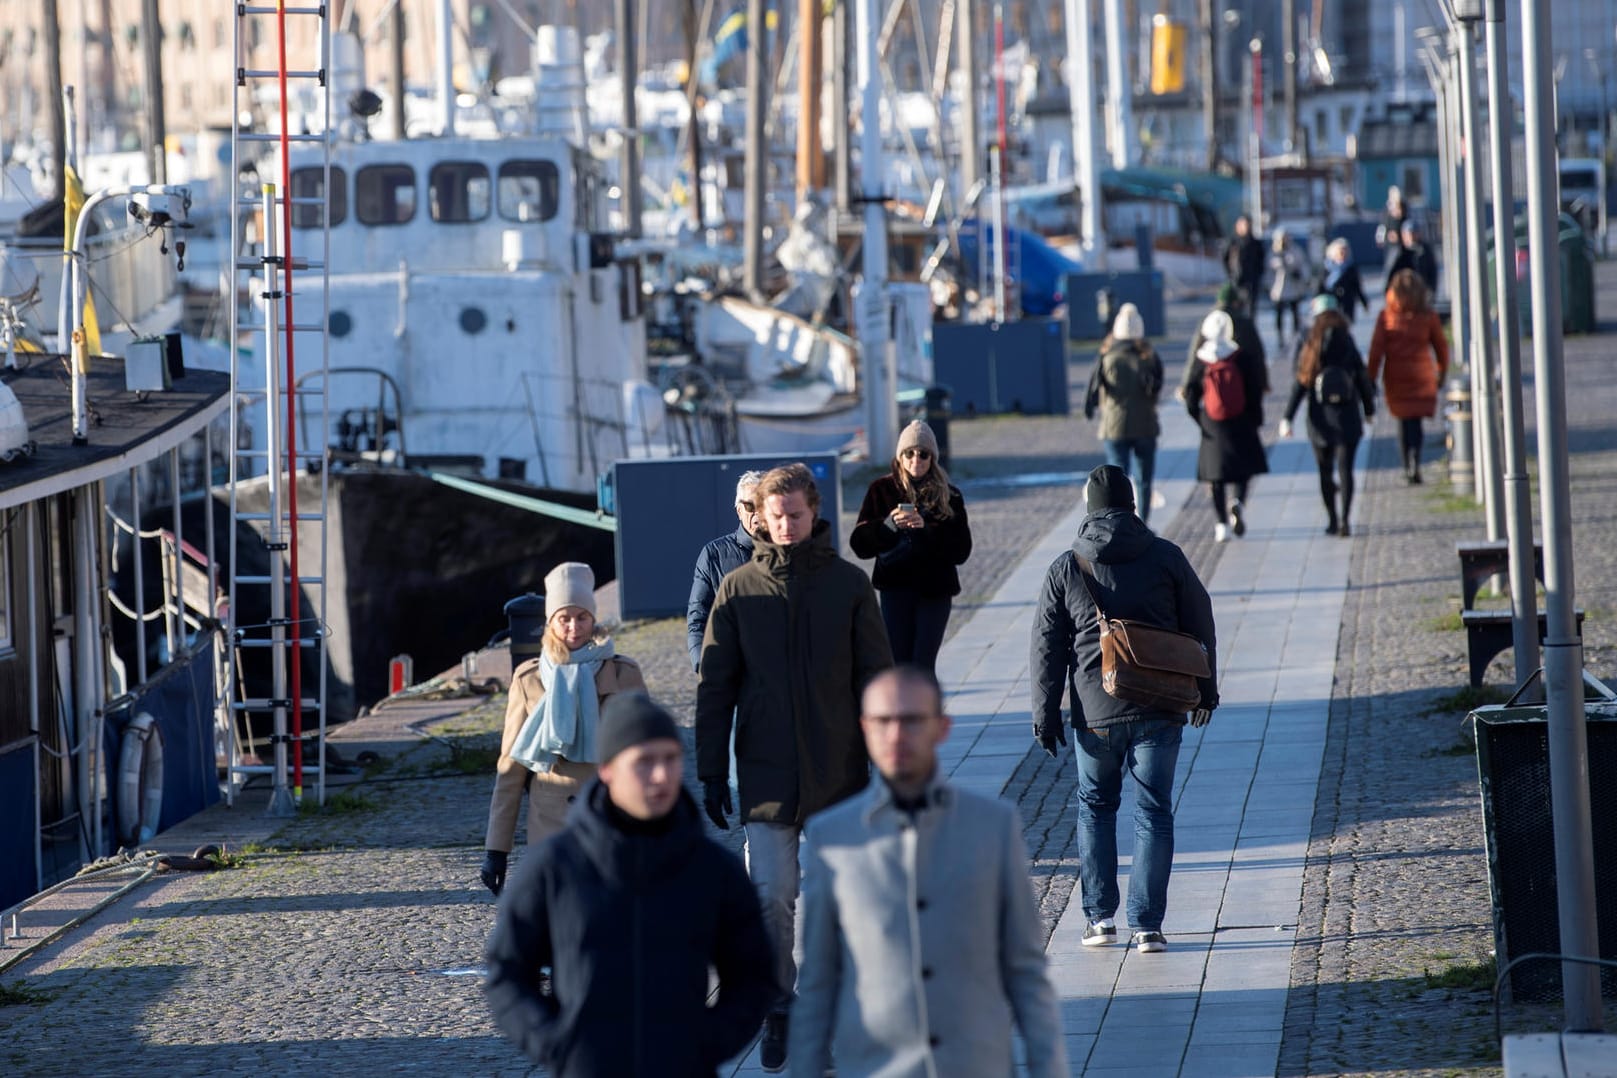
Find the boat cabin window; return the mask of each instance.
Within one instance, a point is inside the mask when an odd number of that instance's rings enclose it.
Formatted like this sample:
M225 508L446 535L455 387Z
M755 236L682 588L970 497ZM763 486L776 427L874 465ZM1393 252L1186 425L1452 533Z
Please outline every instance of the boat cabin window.
M365 166L357 172L355 182L355 211L357 219L366 225L400 225L412 220L416 211L416 178L412 168L405 164Z
M434 221L456 223L479 221L489 217L491 184L487 166L477 162L441 162L434 165L429 175L429 212Z
M527 222L549 221L558 212L560 179L558 170L553 162L542 160L513 160L501 164L498 177L498 210L501 217L508 220Z
M306 167L293 170L289 179L292 198L326 198L325 185L325 171L323 167ZM325 205L333 228L345 220L347 209L346 177L342 168L331 166L332 189ZM298 229L316 229L322 226L320 206L296 203L291 210L292 227Z

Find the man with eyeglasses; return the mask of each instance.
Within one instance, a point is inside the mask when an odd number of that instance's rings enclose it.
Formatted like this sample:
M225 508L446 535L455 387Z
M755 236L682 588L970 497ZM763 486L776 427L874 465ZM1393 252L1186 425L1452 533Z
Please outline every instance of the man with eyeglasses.
M704 632L719 585L726 575L751 559L754 551L754 536L763 526L755 500L755 491L764 472L750 469L739 477L736 484L734 506L739 523L734 532L716 538L705 545L697 557L687 611L687 642L694 672L699 669Z
M1026 1046L1026 1073L1036 1078L1068 1075L1064 1036L1045 962L1042 924L1032 897L1019 816L1013 804L950 786L938 766L937 750L951 729L935 676L920 667L902 666L878 675L864 691L860 728L880 778L863 792L812 818L805 831L804 954L789 1044L793 1075L820 1078L834 1062L837 1074L1011 1075L1013 1021Z

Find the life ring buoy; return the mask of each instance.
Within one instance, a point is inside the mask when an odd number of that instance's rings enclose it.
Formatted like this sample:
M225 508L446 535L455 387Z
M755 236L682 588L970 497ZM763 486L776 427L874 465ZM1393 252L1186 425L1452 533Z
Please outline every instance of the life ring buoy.
M164 753L162 733L151 713L141 712L132 719L121 735L116 806L120 844L137 845L151 841L158 832L161 815L164 777Z

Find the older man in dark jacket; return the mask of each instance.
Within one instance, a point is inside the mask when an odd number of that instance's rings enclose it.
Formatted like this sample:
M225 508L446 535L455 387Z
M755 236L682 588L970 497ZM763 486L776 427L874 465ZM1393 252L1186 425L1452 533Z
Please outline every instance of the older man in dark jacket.
M1125 472L1105 464L1090 473L1086 496L1089 511L1070 551L1059 556L1047 572L1034 621L1031 650L1032 707L1035 738L1053 757L1066 742L1061 713L1063 687L1069 691L1072 724L1077 744L1081 891L1088 925L1081 942L1089 947L1116 942L1115 916L1118 906L1116 821L1125 769L1137 782L1135 840L1127 908L1137 950L1147 954L1167 949L1162 931L1173 852L1172 784L1186 715L1153 709L1108 695L1101 681L1102 654L1097 603L1109 618L1135 620L1193 635L1206 647L1210 676L1202 680L1200 706L1189 721L1203 726L1217 703L1214 621L1209 596L1180 548L1153 533L1134 515L1133 495Z
M672 717L642 694L618 694L604 708L597 739L599 774L581 792L564 830L541 843L522 861L503 895L487 949L487 994L497 1025L527 1056L553 1076L656 1075L713 1078L719 1065L745 1048L773 997L774 971L756 897L737 858L704 835L696 804L682 786L683 746ZM709 967L717 972L718 997L709 1007ZM544 966L552 967L549 991L541 986Z
M754 535L762 526L755 495L757 485L764 472L749 469L736 482L734 506L739 522L734 532L718 537L705 545L697 558L687 610L687 643L694 671L699 668L705 629L719 586L725 576L751 559L754 549Z
M756 488L770 537L756 539L754 559L723 578L708 624L700 663L695 725L697 759L706 810L716 826L727 830L729 810L727 744L734 719L741 820L745 823L748 871L762 899L765 921L775 948L781 1000L767 1022L760 1057L765 1070L777 1071L785 1065L788 1009L797 974L793 956L795 910L799 889L799 837L808 816L861 790L869 780L869 762L859 725L860 693L874 675L893 663L874 588L862 570L840 558L831 543L829 524L818 518L819 494L808 468L795 463L767 473Z

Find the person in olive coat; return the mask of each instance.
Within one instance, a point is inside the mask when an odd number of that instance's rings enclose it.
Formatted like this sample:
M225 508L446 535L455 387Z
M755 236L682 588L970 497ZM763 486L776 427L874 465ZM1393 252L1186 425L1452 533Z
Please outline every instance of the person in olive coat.
M1111 334L1102 342L1086 395L1085 417L1093 419L1098 409L1100 416L1099 433L1108 462L1131 474L1136 489L1140 518L1148 521L1160 424L1157 409L1164 378L1163 362L1145 338L1143 320L1134 304L1125 303L1119 311Z
M1319 473L1321 496L1327 512L1326 534L1351 536L1350 518L1354 492L1354 456L1363 434L1363 421L1375 415L1374 390L1346 320L1328 295L1315 297L1312 324L1299 356L1291 391L1279 428L1281 438L1291 437L1293 416L1306 398L1309 435Z

